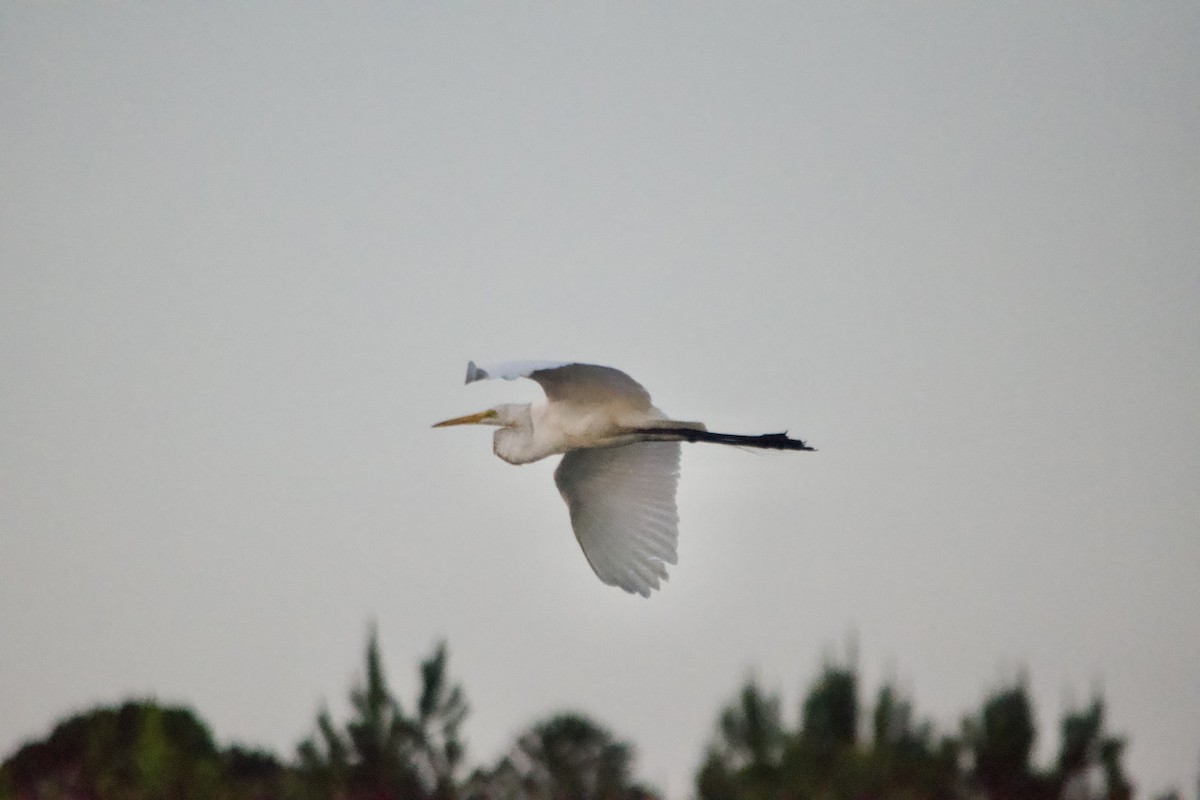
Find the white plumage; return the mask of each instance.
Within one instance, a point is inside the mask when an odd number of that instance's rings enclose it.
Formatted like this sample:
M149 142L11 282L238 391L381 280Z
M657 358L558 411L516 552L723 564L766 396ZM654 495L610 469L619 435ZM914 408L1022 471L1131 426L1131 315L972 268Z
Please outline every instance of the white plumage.
M469 362L466 383L495 377L510 380L525 376L541 384L546 399L530 404L508 404L438 423L434 427L468 424L496 425L493 448L496 455L512 464L528 463L554 454L564 454L555 472L555 482L568 507L573 530L588 562L602 582L646 597L667 578L666 564L676 564L678 517L675 499L678 484L681 441L704 441L776 449L811 450L804 442L779 434L748 436L708 432L702 423L673 420L652 405L648 391L626 374L612 367L567 362L517 361L481 367Z
M678 518L675 498L679 475L680 447L679 442L637 442L626 446L572 450L565 454L555 472L555 482L568 507L575 535L591 567L604 583L646 596L668 578L665 564L676 564Z

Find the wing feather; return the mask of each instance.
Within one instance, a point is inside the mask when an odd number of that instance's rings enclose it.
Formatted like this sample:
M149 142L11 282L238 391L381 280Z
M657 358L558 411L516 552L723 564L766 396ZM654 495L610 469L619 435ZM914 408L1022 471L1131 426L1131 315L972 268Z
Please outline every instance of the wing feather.
M533 379L541 385L549 400L582 404L620 402L638 409L648 409L652 406L649 394L640 384L625 373L614 368L590 364L544 361L513 361L481 367L472 362L468 363L466 383L493 378L512 380L523 377Z
M523 377L529 378L534 371L553 369L569 365L570 362L563 362L528 360L521 360L482 366L477 366L473 360L468 363L466 378L468 384L479 380L500 378L506 380L513 380Z
M640 442L619 447L572 450L565 454L555 472L555 482L568 507L573 529L586 558L596 574L603 582L646 597L667 578L666 564L676 564L678 517L675 498L679 475L680 449L679 442Z

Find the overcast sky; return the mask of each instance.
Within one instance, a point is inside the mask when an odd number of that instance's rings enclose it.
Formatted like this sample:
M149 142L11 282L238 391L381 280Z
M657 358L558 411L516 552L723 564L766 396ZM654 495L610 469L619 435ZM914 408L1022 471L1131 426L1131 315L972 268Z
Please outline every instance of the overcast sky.
M1060 714L1103 690L1112 730L1132 737L1127 762L1143 796L1175 785L1194 798L1200 740L1200 15L1196 3L947 4L11 2L0 6L0 753L39 735L69 711L134 695L193 705L219 736L292 753L323 700L340 717L373 619L397 693L412 698L418 661L443 636L473 709L466 725L472 763L493 760L519 728L564 705L591 713L639 746L640 773L676 800L686 797L718 710L752 669L794 709L821 661L856 639L867 698L889 676L944 730L1025 669L1041 721L1041 758L1055 752ZM554 459L517 469L492 457L488 430L430 430L431 422L538 393L534 384L461 384L467 360L578 359L625 368L672 414L738 433L789 430L821 451L763 456L696 444L683 454L680 560L663 592L645 601L599 583L579 551L551 477Z

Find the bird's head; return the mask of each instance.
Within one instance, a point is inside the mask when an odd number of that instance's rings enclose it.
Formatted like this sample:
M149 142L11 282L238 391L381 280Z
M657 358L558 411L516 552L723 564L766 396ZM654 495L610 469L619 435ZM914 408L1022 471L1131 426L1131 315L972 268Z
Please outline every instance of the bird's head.
M529 462L545 456L547 452L538 452L534 446L533 428L529 405L504 404L481 412L451 419L436 423L433 427L444 427L460 425L478 424L498 427L493 437L493 451L503 460L516 464Z
M480 412L450 419L436 423L432 427L443 427L472 424L478 424L505 427L515 426L528 417L528 406L513 404L504 404Z

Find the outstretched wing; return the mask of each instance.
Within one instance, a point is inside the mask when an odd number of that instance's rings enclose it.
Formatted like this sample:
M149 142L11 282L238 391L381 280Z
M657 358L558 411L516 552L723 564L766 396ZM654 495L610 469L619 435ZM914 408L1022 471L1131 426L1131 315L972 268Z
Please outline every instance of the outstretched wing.
M665 565L677 563L676 551L678 518L675 498L679 475L680 447L679 442L639 442L625 446L571 450L565 454L555 472L555 482L568 507L573 529L586 558L602 582L646 597L668 577Z
M477 366L474 361L469 361L465 380L467 384L480 380L500 378L506 380L513 380L523 377L530 377L533 372L543 370L551 370L567 366L572 362L562 362L527 360L521 360L483 366Z
M618 402L638 410L648 410L651 406L650 395L640 384L623 372L614 368L598 365L564 362L534 361L517 361L480 367L472 361L468 365L466 383L484 379L501 378L508 380L524 377L534 380L541 385L549 400L570 403L586 404Z

